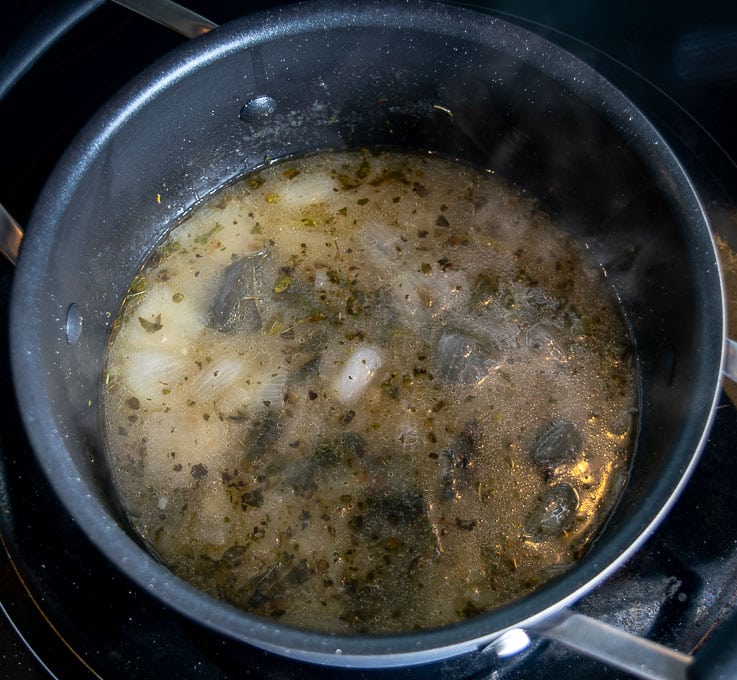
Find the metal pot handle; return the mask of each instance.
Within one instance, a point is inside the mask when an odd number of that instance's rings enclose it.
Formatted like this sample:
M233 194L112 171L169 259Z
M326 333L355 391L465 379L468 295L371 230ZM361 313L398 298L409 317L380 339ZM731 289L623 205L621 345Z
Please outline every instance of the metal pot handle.
M733 644L737 636L737 612L732 613L707 640L695 655L691 656L629 633L593 618L566 609L530 630L548 639L557 641L578 652L625 671L636 677L648 680L717 680L737 677L737 650ZM511 655L523 650L526 633L518 629L511 629L489 645L501 656Z
M187 38L194 38L218 27L216 23L170 0L113 0L113 2L171 29ZM16 265L23 236L23 231L19 224L5 208L0 203L0 252L14 265Z
M14 265L16 264L23 235L23 231L17 222L4 207L0 203L0 252Z
M170 0L112 0L113 2L160 24L188 38L195 38L219 26L204 17Z
M737 383L737 341L730 339L726 339L725 354L724 364L722 372L724 376Z

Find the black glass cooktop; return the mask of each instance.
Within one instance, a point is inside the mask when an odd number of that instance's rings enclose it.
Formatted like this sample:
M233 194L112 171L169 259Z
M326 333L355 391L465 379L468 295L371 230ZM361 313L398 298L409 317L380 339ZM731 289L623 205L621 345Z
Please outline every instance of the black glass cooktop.
M622 678L626 676L550 643L537 641L524 653L501 664L490 654L471 663L448 662L431 668L374 673L326 670L283 659L222 637L169 610L120 574L91 546L53 496L29 449L13 397L7 357L7 308L13 273L12 266L0 261L0 303L5 331L0 335L0 384L4 398L0 418L0 637L0 679L177 677L200 678L424 677L437 678ZM704 198L724 250L728 285L737 277L737 171L731 158L737 158L737 5L731 2L640 3L626 10L621 4L595 0L585 3L515 2L460 3L495 12L564 46L607 75L646 112L680 154ZM184 39L103 0L73 1L12 0L4 4L0 38L0 199L22 223L26 222L36 196L63 149L97 107L145 65ZM734 607L737 599L737 509L729 491L737 486L737 415L730 386L719 404L712 434L695 475L664 524L628 565L578 604L575 609L688 653L697 649ZM276 3L211 2L186 3L218 23Z

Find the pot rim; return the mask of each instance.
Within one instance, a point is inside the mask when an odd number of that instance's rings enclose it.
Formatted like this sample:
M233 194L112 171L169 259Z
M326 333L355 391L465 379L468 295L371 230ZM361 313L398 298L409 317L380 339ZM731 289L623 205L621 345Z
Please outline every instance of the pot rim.
M11 303L11 354L14 382L24 423L38 461L58 496L92 542L135 583L174 609L226 635L285 656L338 666L389 667L422 663L480 649L509 628L533 628L576 601L614 573L642 546L672 507L688 481L706 441L721 390L720 376L725 342L726 300L720 273L721 328L713 330L722 350L714 357L712 402L691 456L683 468L676 471L654 513L644 523L607 538L605 549L583 558L574 568L527 596L498 609L443 628L388 635L334 635L302 630L264 620L218 601L189 585L147 554L110 516L81 478L58 430L42 426L56 420L47 394L41 400L31 386L43 384L44 375L39 353L29 348L40 346L39 320L27 311L39 308L37 284L53 254L55 227L76 182L128 119L164 91L215 60L277 38L347 27L366 29L402 26L435 32L449 39L493 41L504 51L517 55L526 63L552 76L603 114L621 130L632 134L648 159L670 178L691 221L708 236L717 273L720 267L706 214L690 180L669 146L641 112L621 92L585 63L542 37L506 21L470 10L421 0L349 3L317 0L244 17L181 46L136 77L90 121L53 171L34 209L16 273Z

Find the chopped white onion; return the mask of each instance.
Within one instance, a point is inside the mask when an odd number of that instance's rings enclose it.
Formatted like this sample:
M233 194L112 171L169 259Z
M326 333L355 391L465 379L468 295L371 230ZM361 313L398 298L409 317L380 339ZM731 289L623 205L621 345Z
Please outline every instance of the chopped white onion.
M280 404L283 400L287 378L286 372L282 371L277 371L265 375L261 380L261 387L259 397L260 401L266 403L276 405Z
M182 291L157 282L152 287L141 303L134 310L133 317L123 329L142 349L164 345L170 345L176 350L186 347L205 327L208 321L206 313L201 304L197 304L191 297L189 290L178 303L172 303L173 298ZM147 326L144 322L159 326Z
M224 485L218 480L202 485L198 510L193 521L192 530L194 536L203 541L216 545L222 545L226 542L227 534L227 526L223 521L232 511L232 505Z
M193 486L196 482L191 472L193 465L204 464L208 469L211 476L216 477L228 450L228 441L225 437L225 426L216 416L205 420L199 410L184 408L150 415L147 424L146 452L144 473L147 484L159 489L163 496L168 496L169 489Z
M164 390L170 390L183 376L185 369L185 364L182 356L171 352L160 350L149 350L136 353L130 355L124 367L124 377L129 384L134 395L142 400L152 400L161 398Z
M244 369L243 363L239 360L234 358L226 358L214 362L203 368L200 374L196 377L193 385L197 395L201 398L210 399L216 396L228 387L234 384L242 374Z
M281 184L278 190L282 205L287 205L291 207L298 207L327 201L334 196L337 185L332 177L322 174L311 175L299 175Z
M345 363L341 372L334 382L333 387L337 397L342 403L349 406L354 405L370 385L382 364L382 359L378 350L371 346L365 344L358 347Z

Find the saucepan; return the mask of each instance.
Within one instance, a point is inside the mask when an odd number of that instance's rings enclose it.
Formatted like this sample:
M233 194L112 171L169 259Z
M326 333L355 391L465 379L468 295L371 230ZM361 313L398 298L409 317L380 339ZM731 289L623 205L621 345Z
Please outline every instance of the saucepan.
M245 643L307 662L346 667L381 668L425 664L452 657L490 652L502 657L526 647L531 632L562 640L646 677L684 677L691 658L610 630L567 609L633 555L669 511L691 474L708 435L724 371L735 371L735 346L725 337L725 297L711 228L693 185L668 144L631 101L591 68L546 40L499 19L444 4L411 0L407 2L309 2L243 18L191 40L139 75L89 122L56 166L36 204L19 255L12 293L10 327L12 369L20 410L39 465L74 520L106 557L144 590L198 622ZM636 346L639 386L637 437L628 480L617 505L597 540L571 570L509 605L439 629L392 635L327 635L279 625L222 603L186 584L148 553L131 532L117 502L106 463L99 407L103 363L112 321L128 286L145 257L173 224L216 188L271 160L318 150L377 146L433 151L496 172L537 198L559 225L586 244L618 295ZM718 648L701 666L718 672Z

